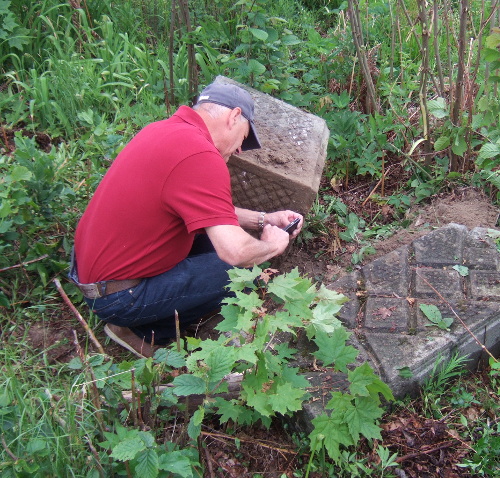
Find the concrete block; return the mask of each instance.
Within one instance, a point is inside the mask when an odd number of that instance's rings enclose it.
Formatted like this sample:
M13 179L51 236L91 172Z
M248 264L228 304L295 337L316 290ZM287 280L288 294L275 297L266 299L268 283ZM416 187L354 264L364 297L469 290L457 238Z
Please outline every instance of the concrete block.
M248 151L231 157L228 164L230 170L233 199L236 206L250 209L270 212L283 209L291 209L304 214L308 213L316 197L325 163L329 132L325 121L317 116L303 111L271 96L263 93L222 76L218 76L215 82L236 84L250 92L255 102L255 123L262 146L259 150Z
M436 230L414 241L413 243L416 265L432 266L451 265L462 264L463 252L463 245L467 230L465 226L454 224L450 224L447 226Z

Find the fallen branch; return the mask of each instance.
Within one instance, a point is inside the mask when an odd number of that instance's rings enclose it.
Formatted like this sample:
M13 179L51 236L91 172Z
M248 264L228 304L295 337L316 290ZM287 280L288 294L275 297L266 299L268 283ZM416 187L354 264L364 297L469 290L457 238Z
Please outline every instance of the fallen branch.
M13 269L23 267L32 263L40 261L48 257L48 254L45 254L35 259L11 266L10 266L0 269L0 272L2 272Z
M105 355L104 349L95 336L93 332L79 312L73 304L65 292L61 285L59 280L56 277L53 281L57 289L65 302L70 308L76 317L87 333L90 339L101 354Z
M217 439L233 440L232 441L238 440L242 442L246 442L255 444L262 447L276 451L281 453L285 453L297 455L296 451L284 448L277 447L272 445L268 445L259 440L228 435L220 433L217 433L201 431L201 435Z
M379 186L385 179L391 169L392 166L390 166L382 176L378 182L367 197L362 204L362 206L364 206L374 193L375 193Z
M396 458L395 462L400 463L409 459L425 454L429 454L442 449L450 447L456 444L457 444L458 440L453 440L445 443L433 448L428 449L424 449L418 452L413 453L405 455L401 457Z
M459 315L455 311L452 306L430 283L426 278L419 274L417 268L415 271L417 276L423 280L438 296L450 309L455 316L462 325L473 338L476 342L483 350L485 352L495 361L493 362L499 362L486 347L475 335L470 329Z

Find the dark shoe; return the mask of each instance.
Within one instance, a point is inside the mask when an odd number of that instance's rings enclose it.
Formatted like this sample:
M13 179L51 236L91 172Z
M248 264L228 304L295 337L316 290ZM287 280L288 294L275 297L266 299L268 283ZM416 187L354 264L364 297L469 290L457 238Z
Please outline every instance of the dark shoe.
M122 327L110 324L105 324L104 330L107 336L117 343L131 352L139 358L146 358L153 357L154 353L159 347L154 347L149 343L139 337L127 327Z

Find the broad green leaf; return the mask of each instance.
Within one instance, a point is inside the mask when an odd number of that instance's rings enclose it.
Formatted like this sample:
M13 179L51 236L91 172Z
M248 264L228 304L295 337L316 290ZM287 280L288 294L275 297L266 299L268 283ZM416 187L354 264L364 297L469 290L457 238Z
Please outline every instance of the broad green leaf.
M16 182L31 179L33 175L31 171L29 171L27 167L21 166L16 166L12 169L11 173L11 177L12 181Z
M409 367L407 366L399 368L398 367L399 375L400 377L405 378L411 378L413 377L413 373Z
M240 292L246 288L255 289L256 287L254 282L256 278L260 276L262 269L255 265L252 269L234 268L229 269L228 274L230 279L230 283L228 289L234 292Z
M121 441L114 447L111 456L116 459L120 461L129 461L135 458L137 454L146 449L146 446L143 440L138 435L132 436Z
M282 41L284 45L289 46L296 45L302 43L302 42L297 36L290 34L289 35L285 35L282 37Z
M150 448L145 450L137 456L137 460L138 464L135 468L135 472L136 476L140 476L142 478L156 478L159 473L159 460L158 455L155 449Z
M291 412L299 410L302 408L302 399L305 395L305 391L294 387L290 383L286 383L277 387L276 393L269 397L269 403L274 411L285 415L290 411Z
M351 371L350 369L348 372L348 379L350 384L349 388L352 395L367 396L377 393L381 393L385 396L392 396L392 393L385 383L381 381L367 362L365 362L360 366Z
M457 134L454 141L453 140L452 149L453 153L454 153L459 156L463 156L467 149L467 144L463 135L463 134L458 133L460 134Z
M186 396L200 394L204 394L206 391L205 383L203 379L189 374L184 374L176 377L172 382L175 387L174 390L174 394L178 396Z
M333 412L331 416L321 415L313 419L312 422L314 429L309 436L311 442L316 440L321 443L323 443L329 455L334 461L338 462L340 455L340 445L349 446L354 444L348 429L347 425L343 420L342 414L339 416Z
M255 390L247 385L243 385L243 388L246 394L246 400L248 406L253 408L257 411L262 415L266 417L272 416L273 412L272 408L269 403L269 399L268 395L264 392Z
M441 136L435 141L434 146L434 150L436 151L440 151L446 149L450 144L450 137L448 136Z
M448 107L444 98L440 97L436 99L427 101L427 107L430 114L437 118L444 118L448 116L449 112Z
M11 0L0 0L0 14L2 15L6 15L10 13L11 13L9 10L10 3L11 5Z
M325 408L329 410L335 410L339 416L340 412L344 412L348 410L353 406L352 404L353 396L347 393L337 392L331 392L331 398L327 404L326 404Z
M288 311L281 310L283 311L277 311L270 321L270 333L273 333L279 330L281 331L295 333L294 327L302 327L303 323L300 317L296 314L290 315L292 314ZM285 305L288 307L289 303Z
M497 157L500 158L500 145L493 143L484 143L479 152L478 159L488 159Z
M180 353L174 350L168 348L162 347L155 352L154 357L156 363L164 363L171 367L178 368L185 367L186 363L184 356Z
M217 382L221 380L232 371L232 368L234 364L234 350L229 347L219 347L211 352L209 356L206 358L205 362L208 368L207 375L207 382Z
M310 384L306 377L303 374L299 373L299 369L295 367L290 367L286 366L282 371L282 375L281 376L283 380L289 382L296 388L300 388L304 390L308 388Z
M500 33L496 32L486 37L485 43L488 48L492 49L496 49L500 43Z
M493 48L484 48L482 52L482 56L485 61L490 62L498 61L500 58L500 52L497 50Z
M215 402L215 406L219 415L220 415L219 420L221 424L225 423L231 420L236 423L238 423L238 418L244 409L238 402L237 400L226 400L220 397L216 397Z
M419 308L426 317L433 322L437 322L437 321L441 320L442 316L440 311L437 307L437 306L430 304L420 304Z
M381 440L380 427L376 425L376 420L382 416L383 410L370 397L362 397L355 400L355 405L345 412L345 419L348 425L349 430L355 442L358 442L360 434L369 439L375 438Z
M254 59L250 59L248 63L248 68L249 74L252 74L256 76L262 74L266 71L266 67L261 63Z
M256 39L257 37L257 39L265 42L268 38L268 34L266 31L259 29L253 28L249 28L249 30Z
M205 409L201 407L196 410L191 418L189 422L187 431L188 435L191 439L196 440L199 436L201 432L201 424L204 418L205 413Z
M298 292L296 289L297 284L297 280L290 274L285 275L278 275L269 283L268 288L268 292L275 295L285 302L290 299L297 299Z
M193 471L190 459L180 451L173 451L167 454L162 454L159 459L159 469L172 473L179 475L183 478L193 478Z
M250 343L242 345L235 350L235 355L236 353L235 360L238 361L242 361L247 362L251 364L255 364L258 360L257 353L258 349L254 343Z
M350 334L343 328L337 328L330 335L320 330L313 340L320 349L313 354L317 359L322 361L326 365L334 364L335 368L343 372L347 372L347 364L351 363L356 359L358 352L354 347L345 345L346 340L348 339Z

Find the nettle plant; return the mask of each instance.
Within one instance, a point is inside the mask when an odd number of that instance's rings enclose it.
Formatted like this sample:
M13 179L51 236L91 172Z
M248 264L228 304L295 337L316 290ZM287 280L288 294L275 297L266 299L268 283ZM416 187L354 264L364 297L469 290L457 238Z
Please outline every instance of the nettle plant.
M348 298L321 285L319 288L308 279L300 276L296 269L287 274L272 276L277 271L255 267L251 269L233 269L230 273L231 284L227 287L235 294L222 308L221 313L224 318L216 328L221 333L218 340L187 338L187 352L182 355L175 347L159 350L153 359L143 359L135 362L136 379L140 384L142 375L139 370L149 370L146 381L151 384L151 371L156 367L165 370L166 364L178 369L170 375L175 377L168 387L164 387L157 403L172 406L184 403L192 396L204 396L203 401L190 416L186 431L190 439L195 440L200 436L204 419L217 415L221 424L228 422L246 426L259 422L268 427L273 417L290 416L302 408L304 401L311 397L308 392L309 383L299 368L293 363L298 351L290 346L291 339L298 334L305 334L318 348L313 354L323 367L330 367L346 374L349 385L347 390L334 392L326 406L327 412L313 420L314 429L310 436L312 453L323 447L334 461L341 460L341 448L355 445L362 435L368 439L381 438L378 421L382 414L381 396L388 400L394 399L390 390L375 374L369 364L353 365L358 353L355 348L347 344L349 333L335 316ZM151 466L151 476L155 476L166 457L167 450L154 445L150 438L134 431L126 433L122 430L116 434L106 433L107 441L101 445L111 450L111 456L134 468L138 465L144 476L146 460ZM236 394L228 394L228 380L238 376L240 385Z

